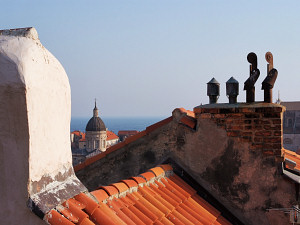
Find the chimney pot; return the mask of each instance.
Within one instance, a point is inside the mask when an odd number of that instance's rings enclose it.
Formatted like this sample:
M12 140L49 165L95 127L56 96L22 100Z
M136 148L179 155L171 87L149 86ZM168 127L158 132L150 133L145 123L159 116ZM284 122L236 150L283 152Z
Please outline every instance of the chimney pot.
M217 103L218 97L219 99L220 89L220 83L214 78L212 78L207 84L207 94L209 97L209 103L212 104Z
M237 97L239 94L239 82L233 77L231 77L226 83L226 94L229 99L229 103L232 104L238 103L237 102Z

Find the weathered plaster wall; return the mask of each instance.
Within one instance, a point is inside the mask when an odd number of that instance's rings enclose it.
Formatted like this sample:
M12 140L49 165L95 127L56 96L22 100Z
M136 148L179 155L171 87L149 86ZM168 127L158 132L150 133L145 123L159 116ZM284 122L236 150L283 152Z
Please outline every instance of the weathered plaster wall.
M190 175L213 196L245 224L288 224L288 216L280 212L267 213L266 209L273 207L290 207L296 203L295 196L294 184L283 177L278 169L280 162L280 156L267 153L259 146L253 149L252 142L247 138L244 142L242 137L232 137L226 129L210 117L199 118L196 130L179 123L181 116L177 110L173 112L173 121L140 138L124 147L110 153L103 158L77 172L78 177L91 191L101 185L106 185L140 173L170 158ZM243 128L250 125L246 124L240 124ZM281 145L280 137L277 144ZM283 117L279 114L279 119ZM255 139L255 130L253 134Z
M0 215L0 224L45 224L25 205L30 197L41 211L49 209L46 207L56 206L60 201L64 201L63 197L68 198L72 197L73 191L77 192L83 187L73 173L69 131L71 101L69 83L65 71L55 57L44 48L40 42L34 27L21 29L0 31L0 128L0 166L1 170L0 177ZM66 188L74 186L68 193L62 191L61 183Z

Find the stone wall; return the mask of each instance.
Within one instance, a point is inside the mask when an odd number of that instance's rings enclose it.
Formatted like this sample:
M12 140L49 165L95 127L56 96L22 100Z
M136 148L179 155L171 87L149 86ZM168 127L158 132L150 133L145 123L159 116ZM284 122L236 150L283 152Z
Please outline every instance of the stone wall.
M246 142L251 143L249 150L254 151L262 151L264 155L272 155L281 156L281 150L283 146L282 139L283 132L282 125L282 114L286 108L276 104L257 103L255 104L238 104L234 105L224 104L213 104L205 107L196 107L194 110L197 116L204 119L209 119L215 122L218 127L221 127L227 131L227 136L236 137L241 142Z
M179 176L184 172L188 174L215 199L220 202L244 224L288 224L288 216L278 211L267 212L267 209L272 208L291 207L296 204L294 184L282 176L280 170L282 138L281 119L284 108L275 104L254 103L250 105L243 104L231 105L227 104L207 105L194 108L195 118L177 109L173 111L172 121L142 135L133 141L118 147L110 151L106 155L77 170L77 176L90 190L141 173L154 166L166 161L173 162ZM196 120L198 125L194 128L193 124Z

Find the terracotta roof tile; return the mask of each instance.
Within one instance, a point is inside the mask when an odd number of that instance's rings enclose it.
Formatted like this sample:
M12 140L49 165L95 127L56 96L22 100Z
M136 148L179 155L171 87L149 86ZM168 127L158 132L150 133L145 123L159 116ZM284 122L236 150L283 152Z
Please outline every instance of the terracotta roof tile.
M148 181L149 181L153 178L155 178L155 177L154 173L150 172L146 172L139 175L142 176L144 178Z
M136 187L137 187L137 183L138 184L136 181L128 179L129 180L122 180L122 182L126 184L129 188Z
M98 206L97 202L96 202L89 197L85 194L83 193L79 193L81 194L76 195L74 198L78 201L84 204L85 205L87 206L84 208L87 213L92 214L93 214L93 213Z
M182 123L188 126L193 129L196 127L196 123L197 121L195 119L185 116L181 118L180 121Z
M90 225L95 224L141 224L159 224L157 225L166 224L218 224L227 225L231 224L221 216L221 213L197 195L196 191L186 183L178 176L171 173L164 173L163 168L167 171L173 170L170 166L162 165L162 166L153 168L139 176L102 187L98 190L88 193L82 193L68 200L61 206L57 206L55 210L50 211L45 217L51 225L63 224L72 225L70 224ZM125 192L130 188L135 188L129 192ZM155 181L150 183L144 179ZM127 194L122 196L118 192Z
M156 175L154 176L158 176L164 173L164 170L160 167L156 167L149 170L151 171Z
M187 110L183 108L179 108L179 109L182 113L186 113L187 115L187 116L195 118L195 113L193 111Z
M129 209L130 208L125 207L121 209L123 213L127 215L135 224L146 224L145 221L145 220L149 219L147 217L140 218L138 217L142 215L139 215L141 214L144 215L139 211L138 213L137 210L138 209L134 210L134 212ZM151 222L151 219L149 224L151 224L152 220ZM138 214L139 214L138 216L137 214Z
M78 204L76 204L72 201L70 201L68 200L64 206L68 208L72 213L74 216L78 217L78 223L80 224L85 218L89 218L88 214L83 211L82 210L79 206L78 208Z
M110 196L115 195L119 193L118 189L113 186L109 186L111 185L107 186L102 186L101 188L107 192Z
M73 223L66 218L61 215L61 214L54 210L51 210L46 216L46 218L45 218L48 223L58 225L73 225Z
M130 178L132 179L138 183L139 184L145 183L146 181L144 178L140 177L134 177Z
M76 200L72 198L70 199L69 199L65 202L62 204L64 205L68 207L69 207L69 204L73 204L80 209L84 209L86 206L86 205L80 202L79 202Z
M79 219L77 216L73 215L71 211L67 208L63 207L57 207L57 210L69 220L74 223L78 223Z
M90 193L100 202L101 202L109 197L109 196L106 191L102 190L104 189L98 189L100 190L96 190Z
M83 133L77 130L70 133L73 134L77 136L79 136Z
M128 186L124 183L122 182L118 182L120 183L115 183L111 185L113 186L118 189L118 190L120 193L125 191L128 190Z
M107 141L116 139L120 139L119 138L114 132L108 130L106 131L107 135Z
M82 137L79 141L79 142L86 141L86 134L85 133L81 133Z

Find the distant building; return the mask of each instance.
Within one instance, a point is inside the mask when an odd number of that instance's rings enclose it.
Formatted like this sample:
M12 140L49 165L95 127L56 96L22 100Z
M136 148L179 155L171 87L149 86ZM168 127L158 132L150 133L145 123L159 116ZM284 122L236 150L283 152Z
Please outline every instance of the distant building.
M120 141L124 141L126 138L134 135L138 133L140 131L134 130L120 130L118 133L118 135L120 139Z
M111 131L107 130L107 138L106 142L107 148L113 145L118 143L119 142L119 138L116 134Z
M100 117L98 115L98 109L95 101L95 106L93 112L93 116L88 122L86 126L86 150L89 152L96 150L103 152L107 149L106 148L107 142L106 144L107 135L106 131L107 131L106 127L104 123Z
M296 101L292 102L281 102L281 105L285 106L286 110L283 117L283 144L284 148L291 150L296 151L300 149L300 101Z
M86 159L101 153L111 146L119 142L119 137L113 132L108 130L99 115L98 109L95 101L95 106L93 110L93 116L88 122L86 126L86 133L77 130L72 132L71 133L71 142L73 161L73 165L77 165L77 164L82 162Z
M79 147L79 140L83 138L82 137L84 133L80 132L82 131L74 130L76 131L71 132L71 145L72 149L80 148Z

